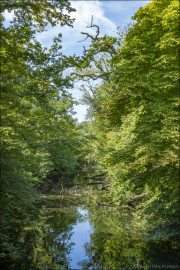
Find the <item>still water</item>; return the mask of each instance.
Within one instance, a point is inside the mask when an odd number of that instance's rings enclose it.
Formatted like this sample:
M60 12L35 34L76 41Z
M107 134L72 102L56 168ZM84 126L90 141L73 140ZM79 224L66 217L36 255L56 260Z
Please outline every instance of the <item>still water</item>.
M141 230L140 226L133 224L133 211L116 205L108 205L104 196L106 191L100 190L101 184L89 185L84 185L76 185L64 188L56 186L48 190L46 189L42 191L38 212L34 216L28 224L22 231L17 241L26 252L24 260L17 263L15 269L22 270L39 270L44 269L51 270L67 269L71 270L78 269L118 269L124 270L135 269L179 269L179 247L176 241L147 241L147 233Z
M81 218L77 220L76 225L73 226L73 234L71 240L75 244L70 253L69 257L71 258L70 267L73 269L77 269L79 268L79 264L82 260L87 262L88 261L88 257L85 251L84 245L85 243L89 243L91 239L90 240L90 235L93 234L93 228L92 224L90 224L88 217L88 210L83 210L80 208L76 210L78 211L78 213L83 217L83 221L82 222Z

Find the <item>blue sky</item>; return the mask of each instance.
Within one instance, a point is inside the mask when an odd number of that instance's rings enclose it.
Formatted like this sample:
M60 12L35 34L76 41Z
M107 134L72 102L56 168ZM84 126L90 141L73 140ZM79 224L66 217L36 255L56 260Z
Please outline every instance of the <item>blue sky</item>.
M76 18L73 29L67 26L63 27L57 26L53 28L49 26L47 31L37 35L37 39L41 42L43 46L49 48L52 43L53 37L57 36L60 31L62 34L62 53L66 55L82 55L83 50L83 46L88 47L90 43L90 37L84 42L77 43L78 41L82 40L86 37L80 33L83 32L87 32L93 35L96 29L94 28L86 28L91 22L91 17L93 14L93 23L98 25L100 28L100 36L103 36L105 34L112 36L116 36L114 31L116 27L120 26L124 26L131 21L131 17L139 8L144 6L151 1L135 1L137 0L129 1L113 1L109 0L99 1L98 0L94 1L88 0L84 1L81 0L77 1L70 1L73 8L75 8L76 12L71 13L71 17ZM79 122L83 121L86 111L86 105L79 105L74 108L77 113L74 117L77 118ZM73 95L76 99L80 99L81 93L78 89L81 84L81 82L75 84L75 88L71 91ZM6 13L6 18L11 19L12 14Z
M113 36L117 36L114 31L118 26L124 26L131 21L131 17L139 8L144 6L151 1L71 1L72 7L76 8L76 12L72 16L76 18L73 29L68 29L68 27L64 27L61 32L62 32L63 37L62 39L63 51L66 55L71 54L81 55L83 51L83 45L87 48L90 43L90 38L85 41L86 42L76 43L76 42L84 39L86 37L79 32L86 32L94 34L96 29L94 28L86 28L91 22L91 17L93 14L93 22L100 27L100 36L103 36L105 34ZM86 106L82 105L75 106L76 115L74 116L77 117L79 122L83 121L86 113ZM81 84L80 82L75 85L75 88L72 92L75 98L80 99L81 93L78 89Z

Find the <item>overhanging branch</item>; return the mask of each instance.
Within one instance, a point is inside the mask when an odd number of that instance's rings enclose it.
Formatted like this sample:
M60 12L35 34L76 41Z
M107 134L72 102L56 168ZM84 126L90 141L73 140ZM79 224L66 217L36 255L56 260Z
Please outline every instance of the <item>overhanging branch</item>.
M98 50L99 51L94 52L94 54L95 54L99 53L102 49L103 48L107 46L111 51L112 54L116 55L117 53L117 52L114 47L114 46L103 40L102 37L98 37L100 32L100 29L98 25L92 24L93 20L93 16L92 15L91 26L85 26L88 28L96 27L97 28L95 37L94 37L88 33L84 32L81 32L81 34L86 35L86 38L83 40L77 42L77 43L80 42L84 41L89 37L93 40L99 41L99 42L103 44ZM84 50L86 51L90 51L91 49L89 50ZM107 49L106 52L108 52Z
M72 76L69 78L73 78L73 79L77 76L81 78L88 77L94 80L95 80L103 76L109 75L110 74L114 72L114 69L113 71L105 72L101 74L97 75L93 74L79 74L75 72L74 72L71 74L76 76Z

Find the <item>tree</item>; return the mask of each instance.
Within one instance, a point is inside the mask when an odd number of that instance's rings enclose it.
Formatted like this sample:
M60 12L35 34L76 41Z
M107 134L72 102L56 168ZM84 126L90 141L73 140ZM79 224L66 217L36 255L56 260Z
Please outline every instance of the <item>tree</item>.
M121 201L125 194L132 198L134 193L147 192L146 201L139 208L139 215L143 215L146 220L150 219L149 225L152 220L157 220L157 224L162 222L162 220L169 222L178 222L179 210L179 147L178 143L179 133L178 129L179 115L179 65L178 58L179 42L178 27L179 6L177 1L168 0L170 1L153 1L142 8L140 8L132 18L135 22L126 35L122 43L116 51L111 60L107 60L109 67L109 75L107 80L106 77L97 91L103 101L100 112L96 111L94 124L104 121L103 123L108 123L108 128L112 129L107 135L108 140L103 145L103 151L99 152L101 164L107 171L112 182L113 192L113 199ZM95 53L100 48L106 52L107 48L103 47L99 44L99 40L93 40L87 55L87 59L79 70L89 67ZM106 81L107 88L111 89L111 97L104 99L101 90ZM116 44L117 40L107 37L108 47ZM89 76L92 79L94 75L88 73L81 72L79 77ZM112 132L114 127L118 128L116 135ZM92 48L96 43L96 50ZM101 73L102 77L107 74Z
M49 50L43 47L35 38L36 33L45 31L45 27L49 23L53 26L59 23L62 26L67 25L72 26L73 20L63 11L74 12L67 0L61 1L2 1L1 6L1 116L1 134L2 138L1 143L2 166L1 173L1 215L2 249L1 258L9 256L13 259L18 258L17 250L14 245L11 229L16 230L24 226L24 219L28 217L33 208L34 202L37 196L34 186L44 179L55 170L60 174L69 174L74 170L78 163L79 157L79 147L81 143L78 137L80 133L75 122L69 112L75 103L72 97L66 90L72 86L72 82L63 73L68 66L66 57L61 54L61 34L54 38L53 44ZM6 27L4 11L14 12L13 19ZM57 146L57 157L54 152Z

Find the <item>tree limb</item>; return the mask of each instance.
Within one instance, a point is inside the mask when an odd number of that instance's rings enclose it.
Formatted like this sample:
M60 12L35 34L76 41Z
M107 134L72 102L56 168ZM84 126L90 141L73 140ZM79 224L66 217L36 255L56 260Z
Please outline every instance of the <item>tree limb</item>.
M92 15L91 26L85 26L88 28L96 27L97 28L95 37L94 37L88 33L84 32L81 32L81 34L86 35L86 38L84 40L80 41L79 41L76 43L84 41L89 37L93 40L96 40L105 45L101 46L97 52L94 52L94 54L98 54L96 53L100 52L101 49L106 46L111 50L114 55L118 54L117 53L117 52L114 47L113 45L109 44L109 43L102 40L102 37L98 37L100 32L100 30L99 26L94 24L93 26L92 24L93 20L93 16ZM88 51L90 50L86 50L84 51Z
M105 44L101 46L98 50L99 51L94 52L94 55L102 51L100 50L108 45ZM85 53L89 51L93 51L93 49L86 50L85 47L86 46L83 46L84 48ZM111 54L112 56L112 52L107 51L109 50L103 50L106 52ZM112 48L111 47L111 49L112 49Z
M101 74L97 75L91 74L82 74L82 75L75 72L71 73L79 77L84 78L86 76L87 76L92 79L95 80L103 76L109 75L110 74L114 72L114 69L113 71L105 72ZM71 78L76 78L73 76L71 76Z

